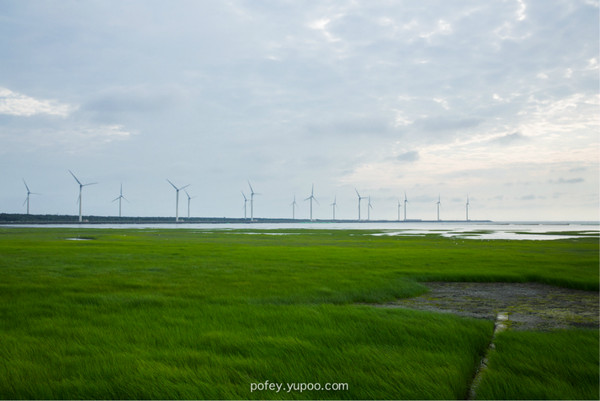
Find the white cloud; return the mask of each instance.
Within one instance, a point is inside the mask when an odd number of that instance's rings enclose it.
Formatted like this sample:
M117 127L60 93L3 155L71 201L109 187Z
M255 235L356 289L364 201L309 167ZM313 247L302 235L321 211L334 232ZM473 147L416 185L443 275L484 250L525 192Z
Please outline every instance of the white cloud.
M526 19L527 18L526 11L527 7L524 1L525 0L517 0L518 2L518 9L516 13L517 21L522 21Z
M308 24L309 28L315 30L320 31L324 36L328 42L339 42L340 38L336 37L328 30L327 26L330 24L331 20L330 18L323 18L314 20Z
M63 104L55 100L41 100L18 93L14 92L9 89L0 87L0 114L29 117L35 115L41 114L57 116L65 118L77 108L67 104Z
M447 100L442 98L434 98L433 101L441 105L445 110L449 110L450 108Z
M442 19L437 21L435 28L429 31L420 33L419 36L424 39L429 40L434 37L440 35L446 36L452 34L453 31L452 26L450 23Z

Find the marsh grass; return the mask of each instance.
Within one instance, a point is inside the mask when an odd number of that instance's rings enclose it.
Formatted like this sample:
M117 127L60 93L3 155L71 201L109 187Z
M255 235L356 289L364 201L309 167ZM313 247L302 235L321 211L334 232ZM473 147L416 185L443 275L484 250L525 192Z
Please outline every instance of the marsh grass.
M26 325L4 331L0 351L0 359L9 363L0 364L0 397L12 399L205 399L300 399L331 398L338 399L463 398L477 361L487 345L492 328L491 322L461 319L448 315L344 305L241 305L205 305L195 302L133 302L122 297L93 305L73 304L46 317L32 320ZM250 393L250 384L266 381L286 383L348 383L349 391L276 393L267 391Z
M477 399L585 399L594 400L599 399L599 330L562 330L550 332L504 332L498 335L495 341L496 349L490 353L488 368L483 375L477 393Z
M370 308L356 303L379 303L423 293L426 289L416 280L485 281L534 281L587 289L598 289L598 241L592 238L555 241L467 241L433 235L422 237L373 237L362 231L284 230L249 235L247 231L43 229L0 228L0 398L147 399L212 398L216 399L283 398L386 399L419 398L462 398L491 334L492 323L424 312ZM250 393L250 383L267 380L285 382L348 382L348 392L279 394L267 392ZM69 241L75 237L94 238L87 241Z

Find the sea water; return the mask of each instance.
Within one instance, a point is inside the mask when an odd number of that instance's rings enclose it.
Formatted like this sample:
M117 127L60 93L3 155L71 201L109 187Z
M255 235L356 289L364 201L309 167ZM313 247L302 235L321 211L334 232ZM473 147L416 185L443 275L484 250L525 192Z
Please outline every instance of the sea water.
M54 227L77 228L120 229L187 229L205 231L223 231L243 229L251 233L262 234L267 230L292 230L305 229L316 230L320 229L333 230L361 230L370 231L367 235L420 235L437 234L448 237L491 240L495 239L532 240L544 240L574 238L584 236L580 234L600 235L600 222L594 222L445 222L312 222L290 223L266 223L260 222L250 223L190 224L186 223L158 224L102 224L16 225L6 225L2 227Z

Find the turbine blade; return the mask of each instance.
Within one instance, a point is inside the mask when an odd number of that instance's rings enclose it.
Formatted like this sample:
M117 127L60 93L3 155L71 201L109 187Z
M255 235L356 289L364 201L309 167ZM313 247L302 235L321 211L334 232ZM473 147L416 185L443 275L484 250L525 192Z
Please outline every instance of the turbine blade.
M184 186L183 186L180 188L178 189L181 190L190 186L192 184L188 184Z
M168 178L167 180L173 187L174 188L177 190L179 189L174 185L176 184L173 184Z
M73 177L77 182L80 185L82 185L78 178L77 178L71 170L68 170Z
M88 183L81 185L84 186L95 185L99 183L95 182L91 182L93 183Z
M359 193L355 187L355 190L360 200L361 197Z
M251 190L251 194L254 194L254 191L252 186L251 185L250 181L248 179L248 184Z
M30 192L30 190L27 184L23 178L23 181L28 192L29 194Z

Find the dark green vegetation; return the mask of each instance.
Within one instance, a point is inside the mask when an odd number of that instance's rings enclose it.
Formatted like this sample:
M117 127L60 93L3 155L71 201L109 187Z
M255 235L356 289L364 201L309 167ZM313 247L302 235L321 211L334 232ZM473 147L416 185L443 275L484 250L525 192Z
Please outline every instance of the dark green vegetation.
M490 340L493 323L418 311L376 308L356 303L377 303L420 294L426 289L416 280L491 281L534 281L584 289L598 289L598 241L594 238L558 241L470 241L436 237L373 237L365 231L280 231L255 234L239 231L44 229L0 228L0 398L94 398L98 399L255 398L405 399L410 398L464 398L480 359ZM268 381L278 383L348 383L348 391L297 392L249 391L252 383ZM529 347L530 357L536 356L536 347ZM574 353L594 351L585 346Z
M584 399L597 400L600 396L598 383L599 377L599 342L597 330L571 330L567 331L541 332L504 332L499 334L495 341L496 349L490 353L488 369L483 375L477 393L478 399ZM532 349L537 350L533 354Z

